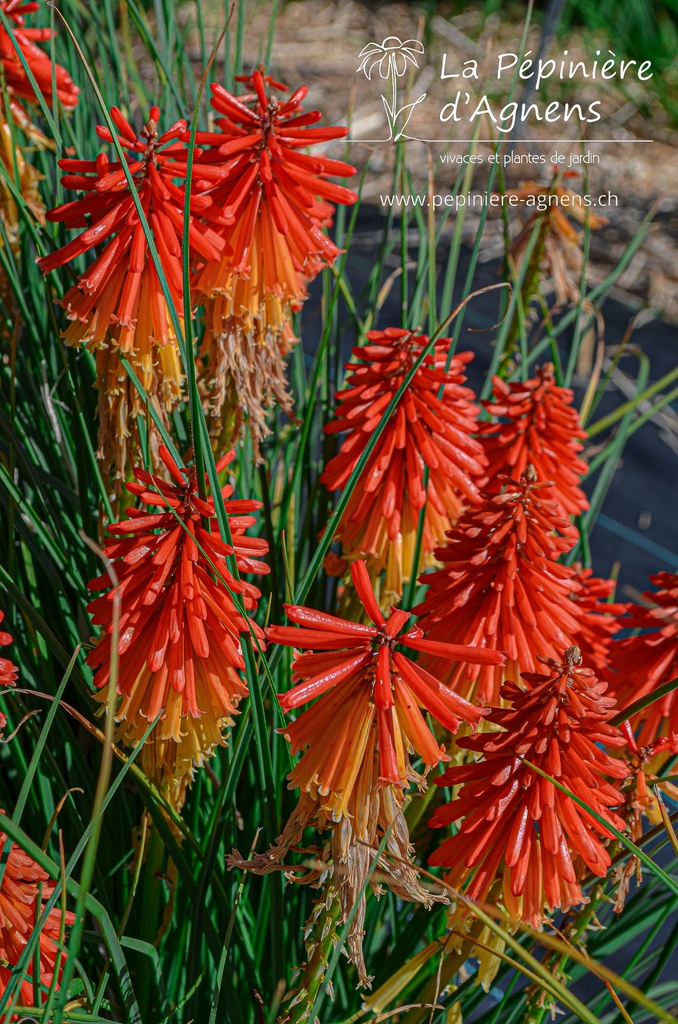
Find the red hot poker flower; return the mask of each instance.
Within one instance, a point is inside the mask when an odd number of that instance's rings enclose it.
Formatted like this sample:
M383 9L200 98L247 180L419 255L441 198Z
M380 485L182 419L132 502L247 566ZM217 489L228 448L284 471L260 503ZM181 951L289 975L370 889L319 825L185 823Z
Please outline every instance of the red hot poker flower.
M578 609L580 625L579 632L572 638L578 647L588 652L587 659L590 665L599 676L608 676L611 670L611 653L614 646L613 637L622 627L619 617L626 609L626 605L609 601L616 587L615 581L592 576L592 568L583 568L578 562L572 565L578 587L570 594Z
M3 861L4 874L0 886L0 998L4 994L19 960L46 902L53 892L54 884L40 866L16 843L12 843L8 856ZM41 930L38 945L40 987L44 993L48 991L53 981L61 934L62 925L72 925L75 919L71 912L64 914L57 905L50 912ZM34 961L31 957L26 969L29 976L20 982L20 1002L26 1006L35 1006L33 979ZM4 849L7 836L0 830L0 852Z
M320 229L331 220L334 209L331 203L352 204L358 199L355 192L327 180L333 175L351 176L356 168L342 162L301 152L308 147L346 136L345 127L310 127L322 119L320 111L303 111L302 104L309 90L303 85L287 99L279 99L274 91L288 91L258 70L244 80L253 92L237 98L219 85L212 84L212 106L220 115L218 132L197 132L197 144L210 148L199 157L198 175L216 164L227 167L226 179L211 192L214 210L220 210L219 222L223 224L229 245L220 266L207 267L197 287L207 295L231 289L230 272L254 278L260 304L268 294L296 303L305 299L304 282L314 278L323 267L333 263L340 251Z
M148 357L147 337L165 346L174 336L160 285L122 166L102 153L95 160L63 159L58 165L67 172L61 180L65 187L84 191L88 195L47 212L47 220L66 224L70 229L85 228L78 236L53 253L37 260L45 274L105 243L97 259L63 300L70 319L77 322L65 335L69 344L85 341L96 348L110 337L125 355L139 347L138 361ZM178 139L185 131L187 122L180 120L163 133L158 133L159 107L152 107L149 121L138 134L115 106L110 109L121 146L131 152L126 161L158 250L178 316L182 316L182 281L181 238L183 226L184 191L173 182L186 171L181 161L186 149ZM190 240L194 254L209 260L218 260L224 242L209 228L193 217L190 226ZM200 213L210 201L198 196L192 199L192 209ZM106 141L112 141L108 128L98 125L97 134ZM223 173L217 167L211 173L218 178Z
M97 355L97 373L101 390L102 448L107 455L116 457L119 478L123 475L126 438L129 434L128 409L135 416L145 409L135 388L130 388L118 356L125 355L134 367L147 394L168 412L181 397L182 377L178 347L170 314L122 166L102 153L95 160L63 159L58 164L66 173L61 180L66 188L82 190L86 195L47 212L47 219L83 231L51 255L37 259L45 274L100 246L98 256L61 301L72 324L64 334L67 345L87 344ZM182 238L184 211L184 189L173 180L185 174L185 147L179 140L187 125L182 119L161 134L158 129L159 107L152 107L149 121L138 134L115 106L110 109L121 146L127 151L127 165L156 245L178 318L183 316ZM196 195L191 200L190 247L194 256L209 260L218 260L224 241L197 217L211 201ZM97 134L106 141L112 141L108 128L98 125ZM211 175L219 179L223 171L212 167Z
M217 184L205 177L214 206L207 213L227 243L220 263L207 263L197 276L196 289L205 299L206 333L202 353L207 360L206 381L209 387L211 411L217 432L222 428L222 414L240 416L244 407L256 450L261 439L270 433L266 414L276 401L289 413L292 405L287 389L284 359L294 341L291 325L292 315L306 298L306 284L325 266L333 265L340 251L323 230L331 224L335 204L353 204L357 198L355 193L328 180L333 176L353 176L353 166L305 150L344 136L347 128L316 126L322 115L317 111L304 111L302 105L308 91L304 85L287 98L276 95L288 89L259 70L241 79L251 91L236 97L217 84L212 86L212 104L218 115L216 132L198 132L197 142L207 150L198 158L197 175L221 166L225 172L224 182Z
M615 671L612 681L616 698L622 708L639 699L678 676L678 574L661 572L650 577L650 581L658 590L644 592L643 598L647 605L628 604L625 608L628 614L619 620L619 628L642 631L614 643L612 647L612 658ZM642 747L654 743L662 733L678 734L678 690L674 690L648 706L633 719L633 726L642 725L637 743Z
M407 652L424 650L449 658L463 657L495 664L504 659L494 652L427 642L416 627L404 631L410 613L394 608L386 619L379 608L364 561L357 561L350 567L356 591L371 625L353 622L300 606L287 606L288 617L301 628L273 626L267 630L268 639L296 648L293 669L294 687L279 699L286 711L315 699L315 703L284 731L293 751L306 750L288 779L302 790L300 800L273 849L247 862L235 850L229 863L261 874L280 869L291 849L300 847L306 827L312 825L320 832L331 830L327 850L340 898L343 921L356 907L348 938L350 959L356 965L361 984L370 986L362 951L365 891L372 865L377 861L381 878L398 898L427 905L445 898L422 888L412 861L413 851L403 810L403 791L412 780L424 789L425 779L412 768L408 755L417 752L427 768L448 759L424 721L422 707L447 729L456 731L460 719L475 724L483 713L451 691L396 648L403 646ZM385 834L392 861L379 855L380 843ZM300 881L317 880L317 873Z
M445 546L434 553L444 567L420 579L429 585L425 600L413 611L421 617L419 624L428 640L478 645L507 653L507 667L473 666L460 661L452 667L426 655L424 665L466 698L496 704L505 674L517 676L524 671L535 671L540 653L555 657L580 634L580 613L570 595L580 589L572 569L556 560L572 546L572 536L564 536L570 524L559 516L557 504L542 497L550 483L538 482L533 466L528 466L518 483L503 477L506 490L502 495L484 494L485 503L464 513Z
M496 493L501 489L501 476L506 475L518 480L528 464L533 464L540 480L552 482L551 488L543 497L559 502L559 515L566 517L579 514L589 507L588 500L578 484L589 468L578 456L583 447L579 440L586 437L577 412L572 405L574 392L556 384L553 364L548 363L536 370L536 377L524 382L506 383L498 377L493 378L493 400L482 403L494 422L481 424L480 434L489 463L485 479L488 491Z
M472 391L463 386L465 365L474 357L470 352L453 355L447 371L451 339L441 338L416 372L397 409L386 426L351 497L336 533L347 559L366 557L372 577L386 570L385 593L396 600L402 595L403 583L409 580L413 565L419 514L426 504L420 569L431 562L431 555L466 505L479 502L478 480L486 465L481 444L471 436L479 429ZM343 490L358 460L398 388L430 339L408 330L389 328L368 333L369 345L352 350L359 364L348 364L347 387L337 395L339 402L335 419L325 427L327 433L345 433L339 453L329 463L320 479L330 491Z
M623 820L610 809L623 802L623 796L604 776L619 780L630 775L627 764L607 754L600 746L623 747L626 741L620 731L608 724L616 702L604 695L608 684L598 681L591 669L582 668L580 649L574 646L565 652L563 664L542 657L547 673L522 673L523 686L506 681L500 694L512 706L492 709L487 722L504 730L461 739L458 745L482 755L482 760L449 768L434 781L441 786L462 785L457 797L437 810L430 823L435 829L461 819L459 833L445 841L430 859L432 864L453 868L446 879L456 888L462 887L474 872L465 890L470 899L484 900L495 878L503 873L503 899L507 912L514 918L538 927L548 912L560 907L564 911L585 901L572 857L579 858L592 874L604 878L611 861L603 842L613 835L581 807L523 760L531 762L589 805L604 820L619 830L626 828Z
M117 714L123 740L135 746L150 722L164 712L145 749L172 741L186 751L187 770L222 741L221 727L232 724L232 714L247 690L239 671L244 668L239 637L251 628L262 639L260 628L243 618L231 595L239 594L247 612L255 611L261 592L249 582L234 579L225 558L235 553L239 573L268 573L268 566L260 560L267 552L266 541L246 536L245 531L256 522L251 513L261 507L260 501L231 499L232 487L228 484L222 488L232 533L233 547L222 541L215 516L214 498L199 498L195 471L180 470L165 447L158 452L172 480L168 483L141 469L134 470L135 481L126 486L148 508L128 510L129 519L108 527L107 557L113 561L118 583L114 588L107 573L89 583L90 590L108 590L89 604L95 625L104 626L104 634L86 660L96 671L93 684L100 690L109 684L114 597L121 597L118 691L122 698ZM230 452L216 465L220 472L232 461L235 452ZM175 751L171 743L166 751L170 762Z
M56 97L68 111L77 105L79 90L66 69L58 63L53 63L48 55L36 43L49 41L56 34L47 28L28 28L25 24L25 15L33 13L39 9L39 3L32 0L2 0L0 6L13 26L12 35L33 75L37 85L49 107L54 106L53 75L56 86ZM13 41L4 26L0 24L0 63L2 67L5 85L10 95L18 99L34 103L38 103L38 98L22 64Z
M293 679L297 684L279 699L286 712L316 698L320 698L284 731L294 752L307 748L291 777L293 784L314 795L337 821L346 811L360 764L378 748L380 765L379 783L408 787L408 750L414 750L429 768L447 758L424 721L420 708L426 709L445 728L455 733L461 720L476 725L482 713L396 649L399 645L410 651L423 651L443 659L467 658L469 662L495 666L505 661L501 653L423 639L420 628L412 627L403 632L411 613L393 608L387 620L379 609L364 561L356 561L350 568L356 591L371 624L356 623L300 606L286 606L288 618L302 628L274 626L267 630L268 639L303 651L294 656Z

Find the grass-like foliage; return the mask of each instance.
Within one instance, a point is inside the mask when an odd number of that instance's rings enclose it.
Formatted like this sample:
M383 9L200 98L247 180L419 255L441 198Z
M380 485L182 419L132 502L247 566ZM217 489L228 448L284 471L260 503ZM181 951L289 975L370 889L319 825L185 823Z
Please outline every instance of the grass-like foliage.
M640 657L633 633L611 640L625 620L608 581L589 582L590 537L628 439L675 396L676 371L655 382L648 358L636 350L635 395L611 405L607 384L620 359L630 364L628 338L605 338L612 360L593 359L590 378L574 408L570 387L585 343L600 327L603 305L649 228L649 215L616 267L594 288L586 282L592 217L582 217L577 245L584 257L557 309L546 284L566 243L549 215L528 220L516 245L516 224L507 220L504 276L485 292L500 312L485 340L491 367L476 396L462 383L467 361L456 351L471 307L488 212L484 207L465 271L460 273L465 213L405 206L382 219L368 275L349 272L366 168L350 179L342 161L363 161L335 132L314 138L328 148L322 180L294 152L276 199L262 185L274 217L289 218L288 196L311 190L316 236L327 233L311 300L284 290L298 275L281 262L272 272L279 309L253 331L220 312L237 357L215 369L210 326L219 306L208 272L240 245L238 233L251 212L231 178L249 117L227 95L275 88L242 65L250 3L224 4L220 38L204 31L205 5L174 0L63 0L24 11L29 26L53 30L40 39L48 73L15 44L28 99L3 79L0 151L0 598L10 667L0 669L0 1021L234 1024L406 1022L542 1023L554 1012L592 1024L676 1019L678 935L674 776L675 577L657 578L656 603L667 615L664 660ZM546 912L540 881L527 911L512 885L524 860L511 818L486 887L465 867L431 856L439 840L426 824L434 814L453 850L468 842L469 825L444 809L470 791L478 814L495 799L471 776L490 762L487 728L526 738L518 692L556 687L568 709L551 757L531 741L503 755L529 787L545 786L563 815L562 903ZM154 271L154 321L126 342L99 344L59 305L121 225L62 259L51 255L97 220L96 204L45 220L41 212L81 198L84 176L108 172L75 163L93 160L107 141L110 162L124 161L114 185L95 194L108 211L128 188L132 246ZM209 662L196 622L207 623L212 675L197 678L189 712L177 677L160 692L160 669L128 669L139 647L161 646L171 601L197 665ZM509 481L503 444L522 444L515 403L541 402L543 390L555 460L534 450ZM119 140L131 143L156 104L171 138L157 142L156 191L148 201ZM127 645L135 580L148 597L163 558L176 558L159 602L139 603L135 642ZM523 646L508 618L491 626L490 597L523 586L515 601ZM259 382L240 371L237 354L278 345ZM412 188L406 141L392 141L394 194ZM404 451L385 496L362 472ZM336 393L368 375L377 414ZM276 2L257 59L275 77ZM379 501L383 513L350 548L346 516L368 517ZM16 4L2 2L0 34L12 57ZM424 791L422 775L449 754L447 774ZM641 750L633 738L656 706L663 708ZM330 812L317 788L324 778L339 779ZM630 625L640 638L655 624L641 607ZM64 101L61 66L79 91L76 105ZM484 188L505 192L500 165L494 164ZM472 168L462 165L452 192L469 190ZM233 215L207 216L212 191ZM197 745L195 759L177 751L179 733ZM562 484L548 480L570 461L576 471ZM510 814L535 815L520 792ZM482 702L495 708L473 740ZM196 579L210 611L197 612ZM494 828L489 810L476 835ZM350 701L365 692L361 718ZM365 539L379 527L381 550ZM507 536L490 538L500 517ZM383 313L398 295L395 320ZM545 710L534 728L551 728ZM31 112L23 122L15 98Z

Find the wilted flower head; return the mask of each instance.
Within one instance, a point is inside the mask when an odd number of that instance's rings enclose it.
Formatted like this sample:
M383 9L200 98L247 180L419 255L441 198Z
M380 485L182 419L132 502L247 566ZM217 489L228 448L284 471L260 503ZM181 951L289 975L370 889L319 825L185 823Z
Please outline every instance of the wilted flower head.
M261 640L263 633L236 606L233 595L240 597L246 613L254 611L261 593L253 584L234 578L226 560L234 554L239 572L263 574L269 569L261 559L268 549L265 541L244 534L256 521L250 513L260 508L260 501L230 499L232 488L228 483L221 489L232 532L233 547L222 540L216 520L214 498L200 498L195 471L180 470L168 451L161 446L160 456L171 478L169 483L141 469L134 469L135 481L126 486L147 508L129 508L129 519L109 526L106 552L118 582L113 587L108 572L88 584L91 590L108 590L89 604L94 624L104 627L104 633L86 661L95 671L94 684L100 691L109 684L114 598L122 600L118 642L119 668L117 689L122 699L116 713L122 741L135 746L152 720L162 715L144 748L142 759L155 779L171 787L179 772L183 780L223 740L222 729L230 725L239 700L248 692L239 672L244 668L239 636L252 630ZM216 465L221 472L235 456L232 451Z
M488 463L485 479L487 490L496 493L501 489L503 474L518 480L528 465L533 464L540 481L552 481L551 487L543 492L543 497L558 502L560 515L564 517L578 515L590 506L580 486L581 479L588 471L588 465L578 457L584 446L579 442L587 436L574 405L572 389L557 386L553 364L548 363L537 369L535 377L523 382L508 383L497 377L493 377L493 398L482 403L493 421L481 424L480 433Z
M365 557L373 579L385 570L384 605L398 599L412 572L430 564L432 553L466 506L480 501L476 482L486 467L482 446L472 435L478 428L472 390L463 387L465 366L473 357L470 351L450 356L451 338L440 338L416 372L393 415L389 419L352 494L335 535L348 562ZM321 480L330 491L342 490L376 427L381 423L384 412L428 342L428 337L408 330L391 328L367 332L368 345L352 349L357 362L348 364L347 386L339 392L336 418L325 427L327 434L345 434L339 454L329 461ZM419 566L414 565L419 513L426 506Z
M212 85L212 105L218 115L216 132L197 132L197 143L206 150L198 156L196 174L207 179L198 187L209 188L213 206L208 215L227 243L220 263L207 263L197 276L196 291L205 300L207 332L204 345L212 415L219 424L227 399L246 411L255 445L270 432L266 423L267 412L276 400L287 412L292 407L285 380L284 359L294 339L291 328L292 313L306 299L306 285L322 268L333 264L340 251L322 230L331 223L335 203L352 204L357 200L355 193L328 180L332 175L351 176L356 169L342 162L306 152L307 148L345 136L346 127L312 127L322 118L319 111L303 111L302 103L309 89L303 85L287 98L276 95L288 88L256 69L251 76L238 78L251 91L236 97L219 85ZM208 176L215 167L224 170L224 180L215 186ZM235 385L229 400L229 384Z
M123 477L132 418L145 411L145 405L126 375L119 357L124 356L131 362L146 392L159 409L169 412L181 397L182 374L178 346L172 319L122 165L101 152L96 160L62 159L58 164L66 173L62 179L63 187L85 191L85 196L49 211L46 219L83 231L58 250L37 260L45 274L100 246L99 255L61 301L71 323L63 336L68 345L84 344L97 353L97 374L100 391L100 446L106 463L115 460L118 480ZM153 106L147 123L138 134L115 106L110 110L120 144L126 151L127 165L158 252L176 315L183 322L182 238L184 211L184 189L173 181L186 176L185 147L179 140L187 125L182 119L163 133L158 128L160 110ZM191 198L190 246L194 257L218 260L224 241L197 217L211 201L197 195ZM97 135L111 143L109 128L97 126ZM218 167L207 172L218 178L224 174Z
M16 974L15 969L46 903L54 889L54 884L43 869L19 846L13 842L7 854L5 845L8 836L0 830L0 851L2 855L3 875L0 885L0 998ZM65 926L73 923L75 918L71 912L64 913L57 905L50 912L41 930L36 949L39 963L39 989L43 995L39 1003L34 999L35 958L31 957L24 969L24 975L19 984L21 1004L25 1006L41 1005L57 972L57 987L66 953ZM57 971L57 957L61 952L61 958Z
M320 831L332 828L331 851L334 871L338 878L344 918L355 904L384 833L391 829L387 849L405 863L379 862L387 883L399 897L430 905L433 896L421 887L410 864L411 851L407 826L402 813L403 790L413 781L423 786L423 779L410 765L410 755L420 755L426 770L447 757L422 716L422 708L449 731L457 731L460 720L477 725L483 712L455 694L408 657L410 651L426 651L446 659L462 657L485 664L497 664L504 659L494 652L427 641L417 627L406 628L410 613L393 608L387 618L381 613L364 562L356 561L351 568L355 588L371 625L352 622L302 606L287 606L288 618L302 628L274 626L266 630L269 640L296 648L292 677L296 685L279 699L285 711L319 698L283 731L294 753L305 750L290 777L290 786L302 789L301 800L274 849L246 863L235 853L232 862L261 873L277 869L291 848L300 842L304 828L311 823ZM349 936L349 946L363 985L368 982L362 955L363 898Z
M650 577L650 582L659 589L643 593L644 605L628 604L625 608L627 615L619 620L619 627L639 632L614 643L612 647L612 657L615 673L611 680L616 698L622 708L649 694L658 687L678 677L678 574L661 572ZM644 746L654 743L663 733L678 734L678 688L649 705L632 719L633 728L641 726L637 744Z
M547 913L586 902L579 882L584 870L577 871L577 861L596 876L604 877L611 862L604 843L612 833L530 765L534 765L570 791L613 827L622 830L626 823L610 809L623 802L620 793L605 777L620 780L630 774L626 763L607 754L602 746L621 747L626 743L620 731L608 724L616 702L604 695L608 684L597 680L591 669L581 667L581 651L575 646L565 652L562 662L540 657L548 671L522 674L523 683L505 682L500 695L511 706L492 709L487 722L504 730L458 740L460 746L482 755L482 760L449 768L434 781L441 786L461 786L457 797L437 810L430 823L436 829L460 820L459 832L446 840L430 859L432 864L452 868L445 880L472 899L484 901L496 877L503 877L503 902L510 916L538 928Z
M593 231L607 224L606 219L595 213L583 204L581 195L559 183L544 185L529 180L522 187L506 190L506 195L515 197L526 206L527 213L522 228L511 243L509 251L516 267L520 267L525 259L535 225L539 225L538 239L532 250L530 263L524 275L530 289L542 271L549 275L552 281L558 303L578 302L580 295L580 285L583 263L582 237L568 217L578 225L587 225ZM564 177L578 177L577 172L565 172Z
M505 675L517 677L523 671L536 671L540 654L555 657L580 634L579 610L570 595L579 589L572 568L557 562L560 555L572 546L572 538L566 535L570 523L560 517L556 503L541 497L551 483L538 480L533 466L527 466L519 482L503 478L504 494L484 494L484 505L467 510L448 537L447 545L434 553L444 567L420 579L429 586L426 597L415 610L427 640L479 645L491 650L507 652L507 668L471 665L461 661L451 666L426 655L423 661L428 669L442 678L459 694L496 705Z
M372 74L376 69L380 76L385 79L393 76L402 77L406 72L409 65L418 68L417 55L424 54L424 46L419 40L413 39L402 41L398 37L390 36L383 40L381 44L370 42L362 49L359 55L362 59L357 72L363 71L368 79L372 78Z
M39 10L40 4L31 0L2 0L0 6L12 25L11 36L0 23L0 62L2 66L3 82L10 96L16 99L37 103L38 97L17 52L17 47L23 56L46 103L50 106L54 105L55 94L60 103L68 110L74 108L78 101L79 90L65 68L51 59L36 43L47 42L55 36L50 28L28 28L25 23L25 16Z

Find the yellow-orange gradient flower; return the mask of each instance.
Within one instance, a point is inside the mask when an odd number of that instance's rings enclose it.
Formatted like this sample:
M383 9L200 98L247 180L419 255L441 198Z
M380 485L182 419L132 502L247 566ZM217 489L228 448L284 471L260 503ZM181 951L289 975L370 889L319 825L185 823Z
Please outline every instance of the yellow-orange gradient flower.
M460 720L477 725L482 713L397 649L399 645L410 651L422 651L446 660L465 658L472 663L495 666L504 662L499 652L423 639L420 627L405 628L411 613L392 608L387 620L378 608L365 562L357 561L350 568L354 584L371 624L355 623L304 607L287 606L288 618L302 628L274 626L267 630L268 639L302 650L294 656L293 679L297 685L279 698L286 712L319 697L285 732L294 752L306 751L291 777L294 785L313 794L336 821L346 813L355 774L363 758L378 748L380 765L379 782L407 788L408 751L416 752L429 768L447 758L431 733L419 709L423 706L444 728L456 733Z
M206 330L203 348L211 412L218 431L223 416L232 416L235 408L245 410L256 449L270 430L265 419L275 401L288 412L292 404L286 386L284 358L294 340L290 319L306 298L306 285L323 267L333 265L340 251L323 231L332 221L333 203L352 204L358 199L354 192L327 180L334 175L345 177L355 173L355 167L322 155L311 155L303 150L347 135L346 127L313 127L323 116L317 111L303 111L302 103L309 90L304 85L285 99L286 86L257 70L252 75L239 78L250 91L236 97L219 85L212 85L212 105L218 115L216 132L197 132L197 143L206 149L197 159L196 175L221 167L227 174L217 188L209 178L197 187L211 188L212 208L206 214L225 239L225 252L219 263L207 263L197 275L196 293L205 303Z
M118 481L123 479L132 419L145 411L143 400L128 378L119 357L127 357L149 397L159 411L169 413L181 397L182 377L178 346L170 312L148 246L148 242L121 164L101 152L96 160L62 159L58 165L66 172L62 179L63 187L85 191L85 197L64 204L48 212L47 219L83 231L52 254L37 259L45 274L98 247L98 256L61 301L71 323L63 336L68 345L85 344L96 353L100 404L100 455L107 466L114 461ZM181 119L162 134L158 128L160 109L152 107L148 123L138 134L115 106L111 111L121 145L127 152L127 167L155 242L177 317L183 322L182 239L185 193L173 180L185 176L185 147L179 140L187 126ZM224 240L197 217L211 201L196 195L191 201L190 243L192 256L218 260ZM109 129L98 125L97 135L111 143ZM218 178L223 172L217 167L209 171Z
M659 589L642 594L646 605L626 604L627 615L619 620L619 627L639 632L612 644L612 657L615 673L611 680L618 703L623 708L649 694L658 687L678 677L678 575L668 572L661 572L650 577L650 582ZM632 719L634 729L640 727L637 744L644 746L654 743L663 734L678 735L678 688L649 705Z
M234 553L239 573L268 573L268 567L261 559L267 552L267 543L244 532L256 522L251 513L261 507L257 500L231 500L232 488L228 483L221 489L232 532L233 548L220 538L213 497L200 498L195 471L180 470L167 450L161 446L160 456L171 478L169 483L141 469L134 470L135 481L126 486L147 508L128 510L129 519L108 527L108 543L105 549L118 581L114 587L107 573L89 583L91 590L108 590L89 604L94 624L105 629L96 647L88 656L88 664L95 669L94 684L100 691L109 684L114 598L120 597L121 611L118 646L119 668L117 687L121 699L116 716L120 724L120 739L135 746L152 720L162 715L143 750L142 761L156 780L167 787L190 777L194 766L224 741L222 730L231 724L238 702L248 692L240 673L244 667L239 636L251 630L262 640L263 632L239 611L232 595L239 595L246 613L254 612L261 593L253 584L234 578L226 559ZM232 451L216 465L221 472L235 456Z
M11 99L37 103L38 97L17 52L17 46L26 62L45 101L50 107L54 105L55 96L66 110L74 109L78 101L79 90L66 69L51 59L36 43L50 41L55 34L51 29L26 27L25 16L34 13L41 5L33 0L2 0L0 6L12 25L11 36L0 23L0 63L2 67L3 83Z
M552 481L552 486L542 497L558 502L560 515L566 517L578 515L590 507L580 485L581 478L588 472L588 465L578 457L583 447L581 440L587 436L574 405L572 389L557 386L553 364L548 363L536 370L536 376L524 382L507 383L498 377L493 377L493 398L482 403L493 421L481 424L480 433L488 463L485 481L486 489L496 494L501 490L503 474L519 480L527 465L533 464L540 481Z
M354 585L370 625L350 621L302 606L287 606L288 618L298 626L272 626L266 631L269 640L296 648L293 666L294 687L279 698L286 712L315 699L314 704L283 730L293 752L305 751L289 778L291 787L301 788L301 800L274 849L246 863L235 852L231 862L261 873L278 869L289 850L300 842L305 827L311 823L320 831L331 828L330 850L345 919L357 901L359 905L349 936L349 948L363 985L369 983L362 955L362 925L366 905L359 895L383 835L391 828L386 849L400 859L395 865L382 858L379 863L386 883L399 897L430 905L433 896L421 886L410 864L412 851L402 807L404 790L413 781L423 787L423 777L411 768L410 756L419 755L425 770L448 758L423 717L422 708L449 731L456 731L461 720L476 725L483 714L410 659L409 652L425 651L447 659L463 657L469 661L496 665L504 660L499 653L424 640L418 627L406 628L410 612L393 608L386 619L378 606L365 563L357 560L351 568Z
M434 553L444 567L420 579L429 586L426 598L416 609L426 639L456 643L471 644L507 653L507 668L459 663L449 666L428 655L423 660L429 670L440 676L457 692L470 699L496 704L505 675L517 677L523 671L536 671L539 654L556 657L572 644L581 629L580 612L571 595L580 589L573 569L556 561L573 544L566 521L559 516L557 504L542 497L550 483L537 481L534 467L528 466L518 483L505 477L503 494L485 494L483 506L466 510L444 547Z
M16 843L12 843L8 854L4 852L7 835L0 830L0 853L2 857L3 876L0 885L0 997L4 994L22 954L46 903L54 889L54 884L43 869ZM35 959L31 956L24 970L24 975L19 983L21 1004L25 1006L41 1005L50 987L57 969L57 956L60 960L57 975L60 979L64 959L65 927L73 923L74 915L69 912L64 913L57 905L50 912L41 930L36 949L39 963L39 978L34 974ZM34 982L42 995L39 1003L34 999Z
M503 902L510 916L538 927L548 913L558 908L564 910L586 902L579 880L587 871L604 878L611 861L604 842L614 835L566 794L524 762L530 761L584 802L605 821L620 830L626 823L610 809L624 802L620 792L605 777L620 781L630 773L626 763L609 755L602 746L621 747L626 743L619 730L608 724L616 705L614 699L604 696L608 684L598 680L591 669L581 667L581 651L575 646L565 652L562 663L543 657L547 672L522 674L522 685L506 681L501 694L510 707L492 708L488 722L504 731L486 732L459 740L460 745L482 756L482 760L449 768L434 781L441 786L462 786L456 798L438 809L429 824L438 829L460 820L459 830L430 857L431 864L452 868L445 879L474 899L484 901L495 878L503 876Z
M470 352L450 356L451 339L441 337L415 373L394 414L387 423L350 498L335 535L349 561L365 557L373 579L385 570L383 605L398 599L411 575L431 562L431 554L466 506L479 503L477 481L487 465L481 444L472 436L478 429L473 391L463 386L465 365L473 358ZM391 400L429 341L426 335L395 328L368 332L368 345L352 350L358 364L348 364L347 387L337 395L339 402L335 419L325 427L327 434L345 433L339 453L328 463L321 480L330 491L342 490ZM414 564L419 513L426 506L419 566Z

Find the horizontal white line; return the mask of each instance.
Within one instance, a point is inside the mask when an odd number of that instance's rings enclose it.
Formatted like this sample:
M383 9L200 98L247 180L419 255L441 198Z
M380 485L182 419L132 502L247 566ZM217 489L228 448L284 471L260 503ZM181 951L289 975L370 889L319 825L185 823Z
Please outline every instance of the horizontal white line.
M565 143L576 144L582 143L586 145L614 143L618 144L633 143L651 143L655 141L650 139L604 139L588 140L566 139L507 139L503 140L491 139L421 139L408 137L401 141L416 141L424 143L431 143L452 145L456 143L491 143L495 145L499 142L512 142L516 144L534 143L543 144ZM343 142L354 143L388 143L394 141L390 139L355 139L345 138Z

